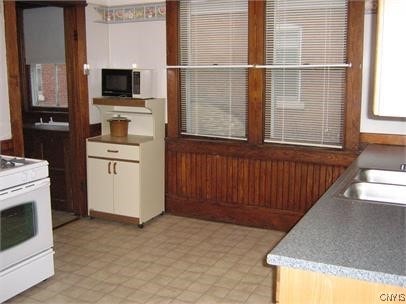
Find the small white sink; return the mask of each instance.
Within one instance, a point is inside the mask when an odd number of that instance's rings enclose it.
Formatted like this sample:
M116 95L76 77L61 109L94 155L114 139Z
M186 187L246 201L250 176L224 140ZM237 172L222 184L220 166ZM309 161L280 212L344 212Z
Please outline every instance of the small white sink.
M35 125L50 126L69 126L69 122L57 122L53 121L51 122L35 122Z

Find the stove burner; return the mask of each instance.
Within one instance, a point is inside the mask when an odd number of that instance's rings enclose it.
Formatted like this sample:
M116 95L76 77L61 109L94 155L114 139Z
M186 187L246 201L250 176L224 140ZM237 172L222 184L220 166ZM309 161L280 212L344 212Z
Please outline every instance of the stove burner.
M0 158L0 168L3 169L11 168L17 166L23 165L27 162L26 161L24 158L20 159L14 158L10 159Z

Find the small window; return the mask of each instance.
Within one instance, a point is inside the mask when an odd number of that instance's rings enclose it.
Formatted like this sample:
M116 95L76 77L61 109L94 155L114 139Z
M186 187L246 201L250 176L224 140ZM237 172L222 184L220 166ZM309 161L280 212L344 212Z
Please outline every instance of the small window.
M68 106L67 93L66 64L30 64L31 84L32 107L56 107L65 108Z

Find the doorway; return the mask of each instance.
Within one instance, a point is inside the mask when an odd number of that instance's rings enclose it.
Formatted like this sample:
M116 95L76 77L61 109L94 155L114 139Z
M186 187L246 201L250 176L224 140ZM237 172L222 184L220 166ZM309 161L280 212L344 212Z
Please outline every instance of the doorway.
M62 163L66 171L62 173L61 166L50 168L50 177L57 183L58 179L62 180L61 185L67 189L54 189L55 205L60 209L64 208L79 216L87 216L86 171L85 140L90 134L87 77L83 72L83 66L86 62L85 1L4 1L7 58L10 104L14 153L18 156L36 155L58 164ZM54 11L62 17L62 25L64 62L36 62L31 59L27 60L26 52L28 48L27 42L24 38L24 10L47 12ZM23 125L39 123L42 119L45 123L51 120L67 124L64 136L58 136L50 131L42 134L42 143L39 135L27 136L31 131L27 132ZM45 72L53 74L53 94L55 103L50 106L50 98L45 96ZM66 205L61 206L63 200L57 195L63 192L66 194ZM66 99L61 89L65 85Z

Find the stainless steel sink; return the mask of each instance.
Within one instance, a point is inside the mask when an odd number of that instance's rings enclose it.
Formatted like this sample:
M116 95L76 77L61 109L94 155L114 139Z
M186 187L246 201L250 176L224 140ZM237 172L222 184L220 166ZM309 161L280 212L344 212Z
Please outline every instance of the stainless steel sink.
M350 199L360 200L364 200L380 202L399 204L406 206L406 185L400 185L386 184L371 182L355 182L350 184L343 193L343 196Z
M361 169L358 173L355 178L357 180L372 183L378 183L398 185L406 185L406 172L398 171L379 170L375 169Z

